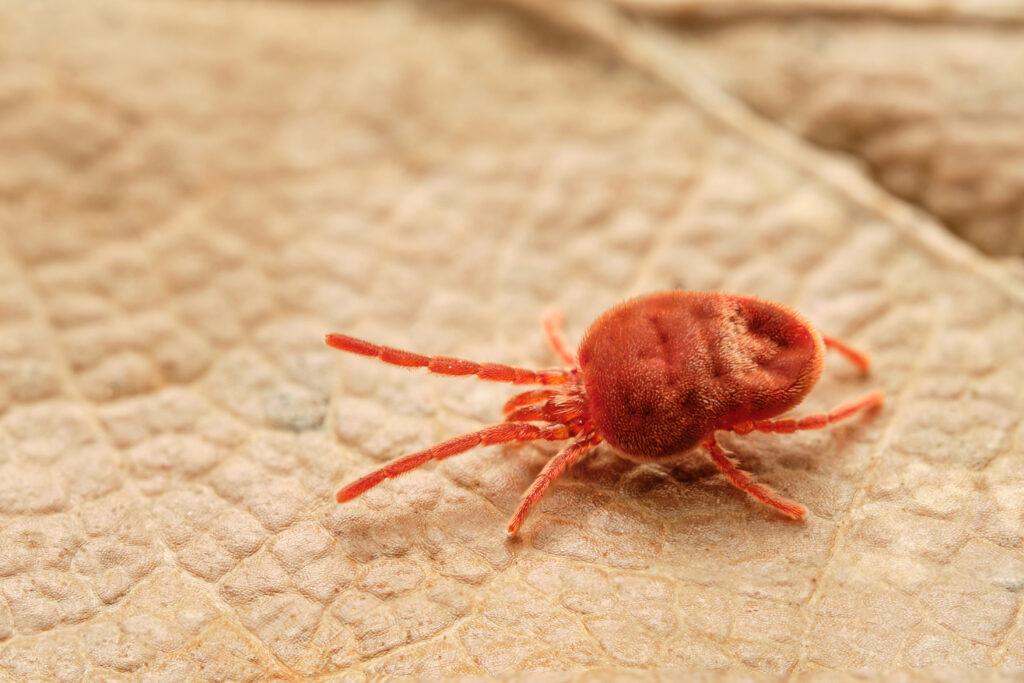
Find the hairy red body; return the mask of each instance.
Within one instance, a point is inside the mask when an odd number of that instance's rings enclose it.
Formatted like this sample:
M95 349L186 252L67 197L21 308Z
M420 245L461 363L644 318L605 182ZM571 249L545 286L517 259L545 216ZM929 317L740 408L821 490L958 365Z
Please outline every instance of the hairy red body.
M627 302L601 315L588 330L579 349L579 361L593 421L604 439L627 455L642 460L658 460L697 448L715 429L726 429L737 423L777 416L797 406L821 376L824 348L820 335L798 314L778 304L747 297L677 291L670 291Z
M805 516L804 508L753 482L736 467L714 439L718 430L784 432L820 428L882 403L884 396L879 390L831 411L798 419L772 420L799 404L821 376L825 347L835 348L866 373L869 358L839 340L823 336L800 315L782 305L752 297L670 290L630 300L604 313L588 329L576 355L565 342L557 314L545 317L544 325L551 347L571 368L536 371L496 364L422 355L378 345L342 335L327 335L328 345L404 367L425 367L438 374L469 375L492 381L551 386L519 393L505 404L506 422L449 440L431 448L398 459L348 485L337 493L339 502L350 500L376 485L433 460L443 459L481 445L516 441L572 439L571 443L548 463L523 498L507 530L516 534L529 510L554 479L600 441L607 441L629 459L658 462L704 446L718 467L732 483L760 501L797 520Z

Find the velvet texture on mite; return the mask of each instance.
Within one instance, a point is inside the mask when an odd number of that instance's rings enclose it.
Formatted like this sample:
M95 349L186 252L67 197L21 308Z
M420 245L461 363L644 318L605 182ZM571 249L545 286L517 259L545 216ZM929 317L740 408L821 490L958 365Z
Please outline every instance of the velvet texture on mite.
M516 394L504 405L504 421L393 460L339 490L338 502L349 501L377 485L434 460L442 460L481 445L542 440L570 442L546 464L523 497L508 526L509 535L517 534L529 511L554 479L603 440L625 458L643 462L667 461L702 446L731 484L792 519L802 519L807 512L802 505L785 499L741 471L714 438L717 431L786 433L821 428L883 404L885 394L876 390L829 411L798 418L774 419L800 404L822 375L825 348L835 349L866 374L870 366L868 356L836 338L821 334L802 315L782 305L754 297L678 290L651 294L627 301L605 312L589 328L575 353L561 332L561 315L553 310L544 317L543 325L550 346L567 368L537 370L413 353L339 334L326 335L328 346L407 368L425 368L436 374L477 377L484 380L542 387Z

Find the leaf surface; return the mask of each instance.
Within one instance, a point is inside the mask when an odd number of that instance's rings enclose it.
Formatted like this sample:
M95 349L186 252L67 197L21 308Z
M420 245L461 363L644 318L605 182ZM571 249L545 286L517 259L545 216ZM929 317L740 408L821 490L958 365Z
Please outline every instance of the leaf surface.
M639 672L725 669L741 681L860 669L885 673L943 665L1021 668L1024 509L1022 291L1018 282L850 167L758 116L690 69L667 36L600 4L566 3L538 17L505 7L467 3L145 4L108 0L95 6L1 4L0 150L0 677L58 680L123 676L149 680L468 675L529 677L534 671L587 672L600 679ZM799 413L819 412L877 386L890 396L882 412L818 433L722 439L753 477L810 508L806 524L790 523L732 489L699 452L667 467L633 466L601 447L553 486L513 542L503 532L516 501L556 446L492 447L425 467L339 507L333 491L383 461L497 420L511 388L403 370L325 348L322 334L333 330L427 353L539 367L555 365L538 323L545 306L559 304L575 341L599 313L629 295L674 287L752 293L784 302L874 355L874 375L865 379L830 355L824 378Z

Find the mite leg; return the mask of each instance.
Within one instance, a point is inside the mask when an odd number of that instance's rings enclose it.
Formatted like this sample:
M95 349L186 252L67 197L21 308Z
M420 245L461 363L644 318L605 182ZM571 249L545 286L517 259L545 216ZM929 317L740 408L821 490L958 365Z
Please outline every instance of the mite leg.
M559 422L552 413L551 408L548 403L543 404L526 406L517 409L506 416L506 422Z
M740 470L712 436L703 444L711 456L715 464L734 486L744 491L757 500L778 510L785 515L796 520L803 519L807 510L801 505L778 496L771 488L754 482L750 478L748 474Z
M474 375L483 380L516 384L536 384L549 385L566 383L570 374L562 369L554 369L537 371L493 363L478 363L473 361L443 356L428 356L372 343L342 334L327 334L325 340L328 345L342 351L376 358L386 363L403 367L426 367L431 373L459 376Z
M523 442L537 440L563 440L569 438L570 432L563 424L544 427L523 423L503 423L486 427L479 431L452 438L427 449L395 459L376 470L347 485L338 492L336 498L339 503L346 502L355 498L384 481L398 476L421 466L432 460L441 460L469 450L479 445L490 445L516 441Z
M734 432L742 434L758 431L773 433L791 433L802 430L820 429L826 426L854 416L859 413L881 405L884 401L884 393L878 390L869 393L857 399L841 404L827 413L819 413L806 416L802 418L786 418L774 420L759 420L740 423L730 428Z
M503 413L506 417L519 408L526 406L544 402L559 393L558 390L550 389L539 389L523 392L515 395L506 402L503 407Z
M517 409L505 417L507 422L546 422L560 424L568 424L583 415L583 407L580 401L566 401L559 404L549 401L543 404L527 406Z
M859 369L863 373L868 373L870 369L870 358L867 354L856 349L850 346L840 339L825 335L821 335L826 348L834 349L843 355Z
M590 449L600 441L600 437L590 436L571 443L550 460L545 466L524 495L507 528L508 535L513 536L517 534L534 503L539 500L551 483Z
M550 307L545 312L542 319L542 323L549 345L563 362L571 367L577 367L576 353L568 343L562 330L563 326L563 313L556 307Z
M537 421L568 425L586 412L585 400L582 396L555 391L550 398L542 403L534 402L516 408L505 414L505 422L533 422ZM592 431L587 428L586 433Z

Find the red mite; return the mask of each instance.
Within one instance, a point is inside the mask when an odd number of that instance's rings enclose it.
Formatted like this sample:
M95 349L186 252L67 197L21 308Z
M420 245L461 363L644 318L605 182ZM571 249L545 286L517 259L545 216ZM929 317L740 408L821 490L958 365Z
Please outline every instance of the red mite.
M523 497L506 530L515 536L532 506L556 478L597 444L606 441L628 460L662 463L703 445L720 471L738 488L795 520L806 515L803 505L784 499L740 470L715 440L715 431L784 433L821 428L882 404L885 394L876 390L827 412L799 418L771 419L797 406L821 377L825 347L839 351L863 372L868 372L869 358L840 340L820 334L802 315L780 304L747 296L669 290L642 296L608 310L589 327L575 355L561 332L561 315L555 311L544 316L544 328L550 346L570 369L529 370L505 365L418 354L371 343L340 334L327 334L326 343L336 349L377 358L392 365L427 368L430 372L448 375L473 375L484 380L524 385L544 385L513 396L504 406L505 421L394 460L342 488L336 495L339 502L349 501L382 482L434 460L442 460L481 445L542 440L571 442L549 461Z

